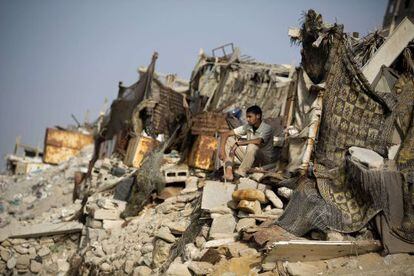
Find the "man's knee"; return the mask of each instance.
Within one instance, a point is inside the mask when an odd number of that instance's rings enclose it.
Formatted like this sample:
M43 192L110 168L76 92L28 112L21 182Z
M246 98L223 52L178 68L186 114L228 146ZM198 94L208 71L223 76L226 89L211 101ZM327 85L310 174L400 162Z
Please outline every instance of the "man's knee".
M231 137L228 137L226 142L226 146L230 146L231 147L235 144L236 140L233 136L229 136Z
M259 149L259 147L257 145L253 144L249 144L248 146L247 144L246 153L249 154L256 154Z

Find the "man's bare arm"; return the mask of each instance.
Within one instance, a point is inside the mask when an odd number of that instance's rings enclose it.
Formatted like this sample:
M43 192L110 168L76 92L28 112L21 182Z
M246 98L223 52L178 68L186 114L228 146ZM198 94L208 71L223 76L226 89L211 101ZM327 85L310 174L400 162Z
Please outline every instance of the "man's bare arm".
M253 139L242 141L238 141L235 145L242 146L250 144L254 144L259 146L264 143L264 140L261 138L255 138L257 139Z

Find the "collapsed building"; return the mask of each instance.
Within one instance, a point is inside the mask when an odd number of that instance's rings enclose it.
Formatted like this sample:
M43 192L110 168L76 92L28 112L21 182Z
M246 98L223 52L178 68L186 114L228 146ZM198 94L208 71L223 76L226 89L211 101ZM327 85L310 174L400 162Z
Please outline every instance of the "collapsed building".
M345 261L341 266L351 270L345 271L330 263L330 259L379 251L389 254L414 252L414 215L413 210L414 172L414 77L413 52L414 24L406 18L387 38L377 32L360 39L344 33L342 25L324 23L320 14L310 10L304 15L302 28L289 30L292 41L302 46L300 67L264 64L241 55L237 47L218 56L214 50L211 57L201 52L188 83L172 75L162 76L154 71L158 54L154 54L148 67L140 71L140 79L130 86L119 85L118 97L113 102L109 112L98 119L93 153L81 153L81 157L65 160L52 172L56 177L75 182L70 212L59 210L59 214L43 221L42 227L33 222L2 233L2 269L8 272L30 270L34 273L113 274L221 275L229 271L241 275L341 273L352 271ZM237 184L218 181L220 166L218 155L220 134L243 124L245 107L257 104L263 109L263 117L275 130L274 145L278 155L278 162L253 170L248 178L241 178ZM333 267L304 266L307 270L294 262L327 260ZM48 249L66 245L70 255ZM65 271L52 266L55 260L62 260ZM35 252L24 251L34 243ZM393 265L410 270L396 261Z

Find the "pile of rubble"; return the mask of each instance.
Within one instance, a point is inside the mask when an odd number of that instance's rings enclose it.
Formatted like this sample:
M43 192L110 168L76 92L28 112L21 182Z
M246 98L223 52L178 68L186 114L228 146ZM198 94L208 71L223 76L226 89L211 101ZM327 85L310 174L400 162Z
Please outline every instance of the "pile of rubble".
M0 199L0 271L6 274L25 273L81 275L245 275L374 274L382 272L414 274L413 260L414 228L413 214L414 174L413 76L406 62L413 50L414 24L407 20L386 38L372 42L372 37L380 38L379 34L360 40L343 33L343 26L326 24L314 10L305 14L302 28L289 31L291 38L303 46L301 67L263 64L242 56L237 48L222 56L201 53L189 83L174 76L155 73L156 52L148 68L141 68L139 80L127 88L120 83L118 96L108 114L103 114L87 132L47 129L44 153L34 152L48 166L32 167L33 159L9 158L9 168L16 175L0 176L2 195ZM220 134L243 124L243 108L258 103L262 106L264 119L275 129L274 148L278 155L277 162L249 171L248 175L231 183L222 181L218 155ZM375 43L376 54L366 53L364 43ZM404 38L396 46L396 37Z

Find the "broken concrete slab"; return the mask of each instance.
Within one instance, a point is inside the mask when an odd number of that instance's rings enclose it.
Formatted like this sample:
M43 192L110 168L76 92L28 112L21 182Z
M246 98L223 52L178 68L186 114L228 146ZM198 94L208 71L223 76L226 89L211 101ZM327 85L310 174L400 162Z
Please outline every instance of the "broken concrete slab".
M233 238L225 238L227 239L222 239L212 240L205 243L204 248L217 247L218 247L229 244L234 242L236 240Z
M233 237L234 233L233 235L236 225L236 221L233 215L229 214L225 214L227 215L222 215L214 219L211 226L209 234L210 239L219 239Z
M251 227L256 226L256 220L253 218L244 218L239 220L236 226L236 231L238 232L242 230L243 229Z
M95 209L97 210L93 210L92 215L93 218L99 220L119 220L120 218L120 213L121 215L122 211L117 209L112 210L102 209Z
M380 71L383 65L389 67L407 46L409 42L414 39L414 25L408 18L404 18L394 31L386 40L375 53L369 61L363 66L362 71L369 83L372 84Z
M289 261L310 261L330 259L351 255L358 255L371 252L379 251L382 247L380 241L375 240L353 241L322 241L300 240L292 240L288 241L280 241L272 243L269 248L270 248L269 252L264 262Z
M222 182L214 181L205 181L205 184L203 192L201 208L204 210L209 210L215 208L222 207L222 206L226 207L228 202L232 200L232 194L236 187L236 185Z
M193 261L188 264L188 268L196 275L206 275L210 274L213 270L214 267L213 264L206 262L197 262Z
M121 228L122 226L125 222L124 220L103 220L102 224L102 228L108 230L108 229Z
M366 166L370 169L381 169L384 165L384 158L376 152L369 149L357 147L354 146L349 148L349 152L351 155L351 159L360 163Z
M81 232L84 227L82 223L73 221L69 222L63 222L54 224L52 223L46 223L38 224L27 226L17 226L12 229L2 229L0 232L0 237L4 240L8 238L32 238L37 237L72 233Z

